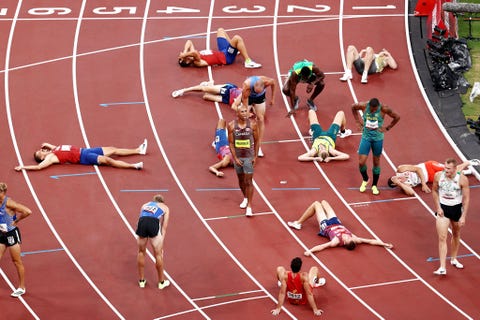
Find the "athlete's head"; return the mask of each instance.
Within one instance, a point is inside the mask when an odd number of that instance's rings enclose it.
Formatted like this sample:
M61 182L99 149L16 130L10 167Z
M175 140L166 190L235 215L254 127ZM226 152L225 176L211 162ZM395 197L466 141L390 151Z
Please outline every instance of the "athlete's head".
M397 185L393 180L393 178L396 176L393 176L389 178L387 184L388 182L388 186L391 188L395 188Z
M191 57L186 57L184 58L180 58L179 57L178 62L181 67L189 67L193 62L193 58Z
M244 120L248 119L249 114L247 106L240 104L237 109L237 117Z
M370 107L371 107L375 108L379 106L380 104L378 99L377 98L373 98L369 101Z
M7 184L3 182L0 182L0 193L6 193L7 191Z
M318 146L318 154L319 156L322 160L323 162L329 155L329 147L328 145L320 144Z
M253 88L255 93L260 93L265 89L265 85L263 80L262 79L258 79L255 83Z
M444 169L446 176L451 178L452 177L455 175L456 171L457 161L453 158L448 158L447 160L446 158Z
M345 243L344 247L348 250L350 251L355 249L356 248L356 244L353 240L349 240L351 241Z
M292 272L297 273L300 271L302 265L302 261L301 258L297 257L291 261L291 265L290 265Z
M45 158L47 154L51 152L50 150L41 148L43 149L38 150L34 152L34 158L37 163L41 163Z
M164 199L162 195L158 194L153 197L153 201L160 203L164 203Z
M309 67L305 66L301 69L299 76L300 74L300 78L306 81L308 81L310 82L315 80L316 76Z

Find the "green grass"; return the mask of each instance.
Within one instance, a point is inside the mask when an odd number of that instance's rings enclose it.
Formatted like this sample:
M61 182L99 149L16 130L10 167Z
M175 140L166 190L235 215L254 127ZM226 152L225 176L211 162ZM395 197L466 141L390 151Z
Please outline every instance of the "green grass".
M474 82L480 81L480 21L471 21L471 34L473 38L478 38L475 40L468 40L468 44L472 61L472 67L468 72L464 73L464 76L469 83L473 86ZM465 94L461 96L463 104L462 110L466 118L469 119L477 120L480 115L480 97L476 98L473 103L469 101L470 89ZM469 22L463 20L469 17L479 18L479 15L464 14L457 17L458 23L458 34L459 38L467 38L469 35ZM478 0L467 0L462 2L477 3Z

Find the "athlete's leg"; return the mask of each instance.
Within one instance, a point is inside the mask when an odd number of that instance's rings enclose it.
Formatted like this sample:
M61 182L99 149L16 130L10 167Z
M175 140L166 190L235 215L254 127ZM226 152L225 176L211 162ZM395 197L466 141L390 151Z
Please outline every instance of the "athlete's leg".
M309 123L310 125L315 124L319 124L318 118L316 112L314 110L310 109L308 113L308 117Z
M453 221L451 222L452 230L451 249L451 260L456 260L460 244L461 228L459 222L455 222Z
M124 161L118 160L105 156L98 156L97 161L99 165L103 165L110 166L117 168L134 169L142 169L138 167L139 163L131 164L133 163L128 163Z
M102 147L103 153L103 155L108 157L113 156L123 156L136 155L140 154L140 146L136 148L132 149L121 148L117 148L112 146L108 147Z
M19 280L19 283L18 288L19 288L25 289L25 271L23 263L21 257L21 252L20 243L19 245L18 243L8 248L11 256L12 261L14 264L16 268Z
M341 131L345 129L346 123L346 119L345 115L343 111L338 111L335 116L333 122L335 124L339 125Z
M329 219L333 217L336 217L336 215L333 209L329 203L325 200L322 200L321 204L324 210L326 215L326 219Z
M450 219L449 219L445 217L438 217L437 215L436 222L436 227L438 236L439 258L440 264L440 268L445 269L446 267L447 245L448 230L450 223Z
M263 139L265 127L265 121L266 103L264 102L260 104L254 104L253 107L257 119L258 133L258 138L261 148L261 144L263 141Z
M352 45L350 45L347 47L346 58L347 69L351 71L353 66L353 62L357 59L359 58L359 53L356 47Z
M138 237L137 240L138 247L137 262L137 266L138 270L139 280L145 280L145 276L144 271L145 263L146 247L148 242L148 238L144 238Z
M310 219L313 215L317 214L317 221L320 217L321 220L327 219L324 211L319 201L314 201L304 212L296 222L300 223L298 224L303 224L306 220Z
M155 259L155 264L159 283L165 280L164 273L163 252L163 244L162 237L160 234L155 237L152 238L151 241L153 251Z

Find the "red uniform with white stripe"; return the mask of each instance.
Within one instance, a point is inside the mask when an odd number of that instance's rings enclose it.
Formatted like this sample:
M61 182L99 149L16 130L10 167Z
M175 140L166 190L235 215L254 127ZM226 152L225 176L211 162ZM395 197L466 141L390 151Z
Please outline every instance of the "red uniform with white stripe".
M70 163L75 164L80 162L80 155L81 149L78 147L73 146L69 145L60 145L53 149L52 151L61 163Z
M306 304L307 299L306 298L306 293L303 286L301 279L300 273L295 274L289 270L288 272L286 284L287 286L287 298L291 304L297 305L300 304Z

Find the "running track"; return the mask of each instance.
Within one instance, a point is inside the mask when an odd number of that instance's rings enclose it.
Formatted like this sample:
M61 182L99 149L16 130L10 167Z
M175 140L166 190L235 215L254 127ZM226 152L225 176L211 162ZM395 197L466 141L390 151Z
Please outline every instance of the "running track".
M386 135L381 181L384 186L395 165L460 156L439 127L419 86L409 53L405 1L359 1L244 1L242 7L221 0L192 5L190 1L2 1L0 8L2 78L2 180L8 183L10 196L32 208L35 213L21 224L28 293L19 300L7 297L18 280L7 253L0 263L3 284L0 288L2 319L270 319L278 292L274 272L276 265L288 265L293 256L301 256L304 249L320 242L314 221L295 233L286 226L286 221L293 220L314 200L328 199L346 225L359 236L376 237L395 244L394 250L363 246L352 252L336 248L304 259L304 269L317 264L328 279L326 287L316 291L317 304L325 311L323 319L479 319L478 300L479 248L478 181L471 177L471 207L460 252L465 270L449 269L446 278L432 275L437 266L437 249L431 195L420 193L412 198L382 187L380 197L356 191L361 179L357 169L356 152L359 134L337 142L339 148L353 156L349 161L325 164L299 163L296 158L309 144L301 138L308 132L306 107L288 119L286 101L278 89L274 106L269 109L263 152L267 155L257 164L255 178L254 218L246 219L238 206L241 196L233 169L227 169L225 179L214 178L206 168L216 160L210 144L218 117L234 118L229 108L208 103L195 94L173 100L170 91L207 80L240 84L246 76L261 74L274 77L280 85L293 62L303 58L314 60L326 74L326 88L317 99L321 124L328 125L337 110L344 110L351 122L350 104L376 96L402 115L399 124ZM134 156L127 160L145 162L145 171L135 171L83 166L55 166L41 172L16 173L12 168L19 163L31 164L33 151L43 142L73 145L135 147L146 137L150 142L147 156ZM152 260L147 265L147 289L137 288L135 228L139 207L156 193L164 194L173 214L165 246L166 271L173 285L164 291L156 289ZM244 70L241 57L234 66L205 69L180 69L175 60L186 39L193 39L198 48L210 46L218 26L244 37L252 57L264 65L260 70ZM388 48L397 58L400 68L369 79L368 85L360 85L358 76L348 85L337 80L343 70L343 52L348 44ZM278 319L311 318L309 308L287 306Z

